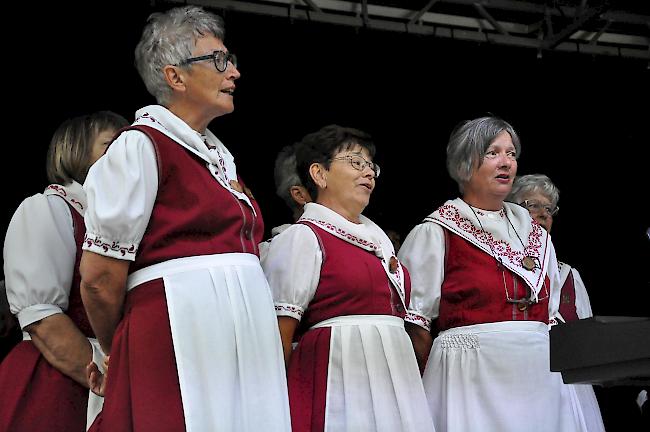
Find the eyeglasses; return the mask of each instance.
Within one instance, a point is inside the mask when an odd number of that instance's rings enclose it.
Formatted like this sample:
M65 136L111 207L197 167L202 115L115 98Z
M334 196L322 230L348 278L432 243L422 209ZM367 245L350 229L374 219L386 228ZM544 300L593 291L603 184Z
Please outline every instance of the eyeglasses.
M335 157L330 160L348 160L352 167L359 171L363 171L366 167L370 167L370 168L374 173L374 178L379 177L381 169L376 163L367 161L360 156L356 156L346 155L348 156Z
M553 216L557 214L559 210L559 206L552 207L549 205L544 205L537 201L531 200L523 200L525 201L519 204L530 211L537 213L541 213L544 209L549 215Z
M237 65L237 59L234 54L219 50L217 50L210 54L196 57L189 58L175 65L176 66L180 66L190 64L194 62L203 61L212 59L217 70L222 73L226 71L229 61L236 69Z

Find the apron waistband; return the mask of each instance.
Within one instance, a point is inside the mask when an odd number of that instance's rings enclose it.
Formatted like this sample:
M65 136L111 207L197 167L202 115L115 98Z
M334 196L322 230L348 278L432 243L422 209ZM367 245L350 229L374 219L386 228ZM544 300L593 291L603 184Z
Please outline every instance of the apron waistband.
M245 253L223 253L221 254L205 255L179 258L152 265L141 269L129 275L127 279L127 291L128 291L146 282L179 273L200 269L223 266L249 266L254 265L259 266L259 259L256 255Z
M341 316L328 319L320 322L312 326L310 329L329 327L335 327L355 325L386 325L404 328L404 320L399 317L387 315L350 315L346 316Z

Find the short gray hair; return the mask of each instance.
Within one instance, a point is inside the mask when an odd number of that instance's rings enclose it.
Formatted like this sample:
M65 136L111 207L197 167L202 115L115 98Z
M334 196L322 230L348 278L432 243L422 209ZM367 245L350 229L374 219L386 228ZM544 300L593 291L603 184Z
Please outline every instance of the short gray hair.
M462 194L463 184L471 178L474 167L479 167L482 163L486 150L499 133L505 131L509 133L516 150L516 157L519 157L521 148L519 138L513 127L508 122L496 117L481 117L476 119L465 121L458 125L451 134L447 147L447 169L452 179L456 181Z
M548 176L541 174L528 174L530 175L517 176L513 183L512 189L506 200L518 204L524 201L524 195L525 196L531 193L540 193L549 199L553 208L557 207L559 199L559 189L556 187Z
M276 190L276 194L293 210L297 209L299 206L292 197L289 189L294 186L303 186L297 171L296 157L295 152L295 144L285 146L276 157L274 169L274 178Z
M166 81L162 72L163 68L168 65L176 65L191 57L196 44L197 39L211 35L223 41L225 37L225 27L221 18L197 6L184 6L171 9L164 13L158 12L150 15L139 42L135 50L135 65L149 93L154 96L159 104L166 105L171 97L172 91Z

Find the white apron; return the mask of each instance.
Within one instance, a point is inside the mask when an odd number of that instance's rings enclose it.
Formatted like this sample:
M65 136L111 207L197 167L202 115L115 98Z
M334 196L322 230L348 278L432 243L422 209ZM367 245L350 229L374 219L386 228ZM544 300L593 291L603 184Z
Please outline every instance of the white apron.
M399 317L384 315L353 315L332 318L316 324L312 328L331 327L331 332L326 395L325 432L435 432L424 397L415 397L423 394L422 382L410 339L404 329L404 321Z
M291 430L285 370L277 321L269 288L256 255L241 253L230 253L174 259L139 270L128 276L128 290L150 280L163 278L187 432L227 431L232 432L286 432Z
M464 326L442 331L434 341L423 379L425 390L438 432L477 431L502 432L562 432L587 431L577 401L574 388L563 384L560 373L550 372L548 328L545 324L537 321L508 321Z

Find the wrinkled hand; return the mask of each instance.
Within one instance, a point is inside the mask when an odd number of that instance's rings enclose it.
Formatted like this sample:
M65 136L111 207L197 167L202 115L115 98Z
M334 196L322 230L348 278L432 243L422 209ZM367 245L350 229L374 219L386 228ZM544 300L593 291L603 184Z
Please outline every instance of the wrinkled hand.
M104 396L104 394L108 378L109 355L104 357L103 364L105 372L102 374L97 364L91 361L86 367L86 374L89 387L91 391L99 396Z

